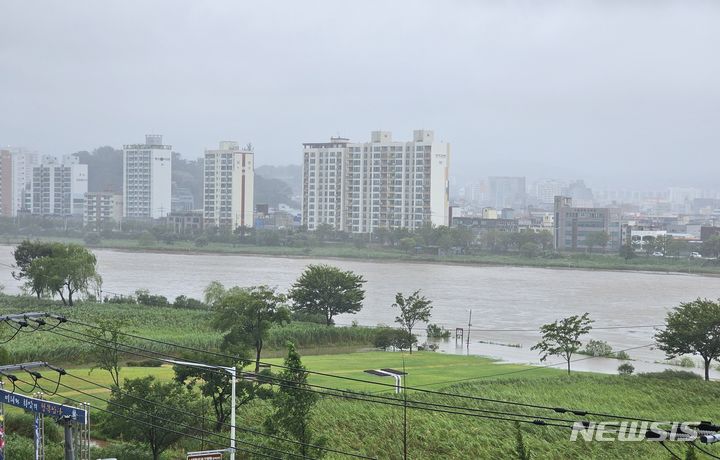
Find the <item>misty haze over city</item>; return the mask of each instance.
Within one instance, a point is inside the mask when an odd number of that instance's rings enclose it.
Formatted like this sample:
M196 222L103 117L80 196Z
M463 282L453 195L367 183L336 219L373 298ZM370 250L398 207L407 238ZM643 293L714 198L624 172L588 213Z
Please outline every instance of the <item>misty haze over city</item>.
M0 143L59 156L100 146L143 142L144 133L158 132L185 158L196 159L223 138L254 143L257 165L300 164L302 142L321 142L338 135L365 142L371 130L389 130L399 139L409 139L413 129L432 129L440 140L451 144L450 176L452 188L492 175L585 180L592 187L659 191L671 186L714 188L720 148L720 62L718 58L720 6L717 2L597 2L504 2L322 1L300 2L74 1L62 2L5 0L0 7Z

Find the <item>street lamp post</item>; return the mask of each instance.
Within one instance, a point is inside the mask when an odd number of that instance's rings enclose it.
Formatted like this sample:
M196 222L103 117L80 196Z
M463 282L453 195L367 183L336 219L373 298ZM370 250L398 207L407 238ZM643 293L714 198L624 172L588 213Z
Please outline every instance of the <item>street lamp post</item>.
M236 448L236 394L237 372L236 367L229 367L192 362L161 358L158 360L173 364L191 367L222 370L228 373L231 377L231 410L230 433L230 460L235 460Z

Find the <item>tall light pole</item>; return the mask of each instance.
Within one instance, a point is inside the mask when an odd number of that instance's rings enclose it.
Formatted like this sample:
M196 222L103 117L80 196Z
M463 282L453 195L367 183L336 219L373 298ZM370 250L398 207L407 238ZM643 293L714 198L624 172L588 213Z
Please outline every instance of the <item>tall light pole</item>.
M230 367L200 363L159 358L159 360L164 362L179 365L198 368L222 370L228 373L231 377L231 410L230 433L230 460L235 460L236 446L236 394L237 372L236 366Z

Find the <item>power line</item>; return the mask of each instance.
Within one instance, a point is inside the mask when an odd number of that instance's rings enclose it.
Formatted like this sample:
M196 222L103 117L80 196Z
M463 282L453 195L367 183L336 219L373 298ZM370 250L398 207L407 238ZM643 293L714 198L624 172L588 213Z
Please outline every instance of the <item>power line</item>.
M475 380L525 372L561 365L566 362L559 362L542 366L535 366L518 370L478 377L426 384L407 388L409 390L438 395L505 404L529 407L554 411L560 413L573 413L577 415L594 415L622 419L642 421L654 421L649 420L609 414L539 405L472 396L436 391L418 387L424 386L459 383L465 381ZM239 357L174 344L121 332L124 335L139 339L179 348L237 360ZM345 380L391 388L395 388L395 385L345 376L341 376L317 371L305 370L310 374L318 375ZM641 346L628 348L620 351L628 351L655 345L653 343ZM260 361L262 363L284 369L289 369L286 365L272 364ZM593 355L570 361L577 362L595 358ZM163 356L161 353L127 345L127 346ZM100 326L89 325L73 320L67 320L71 322L97 328ZM61 328L66 331L88 336L82 333Z
M205 439L188 433L184 433L165 426L161 426L139 419L98 407L94 406L92 407L96 409L112 415L121 417L127 420L143 424L150 427L159 429L184 436L204 442ZM237 451L241 451L247 453L261 455L265 457L277 460L284 460L280 457L276 457L262 452L258 452L235 446L237 447L233 448ZM77 404L84 404L80 401L63 395L63 398ZM85 393L83 391L73 388L69 388L73 391L93 397L93 395ZM174 422L174 421L152 416L155 418L169 422ZM29 382L26 382L18 378L19 381L29 384Z
M149 414L153 419L157 419L165 422L174 423L183 427L194 430L207 435L217 437L221 439L229 441L230 437L217 433L172 420L154 415ZM62 383L58 384L69 390L77 392L86 396L100 400L118 407L127 411L133 411L130 407L118 403L110 400L105 400L101 397L70 386ZM265 449L279 453L301 458L305 458L304 456L266 446L257 445L250 442L239 439L236 439L236 441L247 445L251 447ZM135 421L142 421L138 419L127 418L130 420Z
M327 391L309 390L325 396L331 396L349 399L356 399L377 404L396 405L391 403L383 402L387 400L392 401L397 401L395 398L377 395L371 395L312 384L305 384L309 387L314 388L319 388ZM453 406L414 400L409 400L409 402L430 406L435 406L439 407L477 412L484 412L497 413L512 416L542 419L553 421L561 421L574 422L577 420L557 419L547 417L487 410L463 407L464 406ZM147 358L154 359L161 359L135 352L131 352L125 351L125 352ZM69 336L54 331L50 332L70 339L79 340L78 338ZM263 374L260 379L283 380L276 377L265 376ZM212 369L206 369L210 372L214 372L224 376L225 374ZM249 376L256 376L256 374L242 371L240 372ZM111 348L102 344L90 342L100 347ZM326 391L339 392L342 394L329 393ZM158 352L151 352L166 357ZM347 395L353 395L358 397L350 397ZM445 396L456 396L450 394ZM120 346L126 346L121 343ZM72 331L65 330L69 332L76 332Z
M114 390L119 392L134 399L169 409L178 413L186 415L191 415L203 420L213 423L217 421L196 414L169 406L121 391L89 380L66 371L67 375L74 378L89 384L112 391ZM362 455L306 443L287 438L277 436L252 429L236 426L238 430L254 434L271 438L276 440L283 441L340 454L365 459L371 459L374 457L369 457ZM222 425L230 427L230 424L222 421Z

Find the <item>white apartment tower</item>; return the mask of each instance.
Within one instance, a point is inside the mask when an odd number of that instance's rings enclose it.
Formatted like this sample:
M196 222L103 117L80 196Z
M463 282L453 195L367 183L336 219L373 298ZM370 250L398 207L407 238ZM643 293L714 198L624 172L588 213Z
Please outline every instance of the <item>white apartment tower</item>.
M65 155L61 164L54 156L44 156L40 165L33 167L31 186L31 214L44 215L69 216L73 215L82 216L85 208L85 195L88 190L88 166L79 163L79 158L75 155Z
M172 163L172 147L168 145L162 145L162 135L151 134L146 136L145 144L123 145L123 216L127 218L137 218L141 219L166 217L171 211Z
M304 223L311 231L321 224L330 224L334 229L358 233L370 233L379 228L407 228L413 230L429 224L449 226L449 201L448 172L450 151L449 144L435 141L433 132L428 130L415 130L411 141L393 141L390 132L378 131L372 132L370 142L352 143L343 138L333 138L327 143L304 143L302 217Z
M248 227L254 227L254 167L253 163L254 155L253 151L249 149L240 149L237 142L227 141L221 141L218 150L206 150L204 157L204 195L203 214L205 225L213 225L220 228L233 230L241 226Z
M11 148L12 163L11 167L12 171L11 177L12 181L12 200L14 203L12 209L12 216L17 215L18 211L24 212L28 212L32 211L32 199L31 186L33 175L33 167L40 165L40 153L23 148Z

